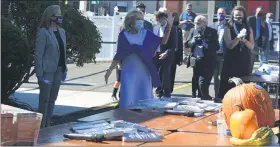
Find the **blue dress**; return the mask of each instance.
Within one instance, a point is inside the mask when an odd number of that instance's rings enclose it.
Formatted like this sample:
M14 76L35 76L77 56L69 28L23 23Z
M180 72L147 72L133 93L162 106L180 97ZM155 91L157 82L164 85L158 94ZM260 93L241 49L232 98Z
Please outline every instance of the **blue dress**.
M120 108L125 108L129 106L134 105L140 100L150 99L154 98L153 95L153 86L156 87L160 85L159 77L157 72L155 66L152 61L153 54L160 43L162 38L151 35L152 32L146 30L142 30L137 34L131 34L127 32L122 31L119 36L117 52L114 58L116 60L122 60L121 81L120 94L120 100L119 104ZM154 43L147 40L152 38L156 39Z

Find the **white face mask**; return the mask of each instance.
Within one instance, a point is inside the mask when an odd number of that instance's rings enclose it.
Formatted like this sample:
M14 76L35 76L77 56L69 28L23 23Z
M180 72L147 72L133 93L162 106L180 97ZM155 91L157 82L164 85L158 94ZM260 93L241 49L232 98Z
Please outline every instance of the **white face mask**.
M267 22L272 23L273 21L273 19L271 18L267 18Z

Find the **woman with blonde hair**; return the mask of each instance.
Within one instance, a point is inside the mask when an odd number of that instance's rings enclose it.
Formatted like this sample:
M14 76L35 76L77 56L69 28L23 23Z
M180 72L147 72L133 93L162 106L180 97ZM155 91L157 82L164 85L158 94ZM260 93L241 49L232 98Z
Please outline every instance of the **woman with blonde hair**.
M161 43L166 44L170 33L170 28L163 38L163 39L155 35L151 31L144 29L143 13L137 10L133 10L126 15L124 23L124 29L119 33L118 40L117 51L111 64L105 75L105 82L107 82L112 70L114 69L117 64L121 62L122 66L121 75L120 102L119 104L120 108L128 107L136 104L138 100L150 99L153 98L152 86L156 87L160 86L160 79L155 66L153 63L152 57L154 56L156 50ZM172 13L169 15L168 23L173 23Z
M66 37L64 29L59 26L62 22L62 19L60 7L57 5L51 5L46 8L42 16L42 19L37 32L35 44L35 67L36 75L38 79L39 88L40 88L39 100L39 104L38 111L43 114L42 122L40 127L46 127L50 125L51 119L53 113L55 102L57 98L61 82L65 80L67 71L66 60Z

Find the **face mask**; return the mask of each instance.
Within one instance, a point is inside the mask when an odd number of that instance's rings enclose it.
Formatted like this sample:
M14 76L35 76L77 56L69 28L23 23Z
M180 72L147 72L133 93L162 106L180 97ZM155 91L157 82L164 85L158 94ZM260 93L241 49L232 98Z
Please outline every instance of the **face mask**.
M272 21L273 23L273 19L271 18L267 18L267 22L271 23Z
M195 30L200 31L202 31L203 28L201 26L195 25Z
M233 18L234 22L240 24L242 24L243 20L243 17L239 16L237 16Z
M55 16L51 18L51 22L52 21L58 24L62 24L63 20L63 17L61 16Z
M190 13L193 11L191 9L187 9L187 12Z
M218 15L218 20L221 21L225 20L225 16L222 14L220 15Z
M135 29L136 27L137 31L140 31L144 26L144 21L142 20L136 20L135 25Z

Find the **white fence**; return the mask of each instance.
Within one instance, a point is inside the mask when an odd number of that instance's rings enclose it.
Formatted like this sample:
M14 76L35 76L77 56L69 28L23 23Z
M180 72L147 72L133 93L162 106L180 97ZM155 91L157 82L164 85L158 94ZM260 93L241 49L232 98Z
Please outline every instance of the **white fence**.
M95 16L91 13L93 12L86 12L85 14L97 27L102 37L103 44L102 42L101 46L102 44L102 48L100 49L100 53L96 55L96 61L105 61L112 60L116 51L117 44L116 46L116 44L119 32L120 32L120 26L123 24L124 18L126 15L126 13L119 13L118 15L110 16ZM146 20L152 22L154 25L153 18L153 14L146 14L145 17Z

